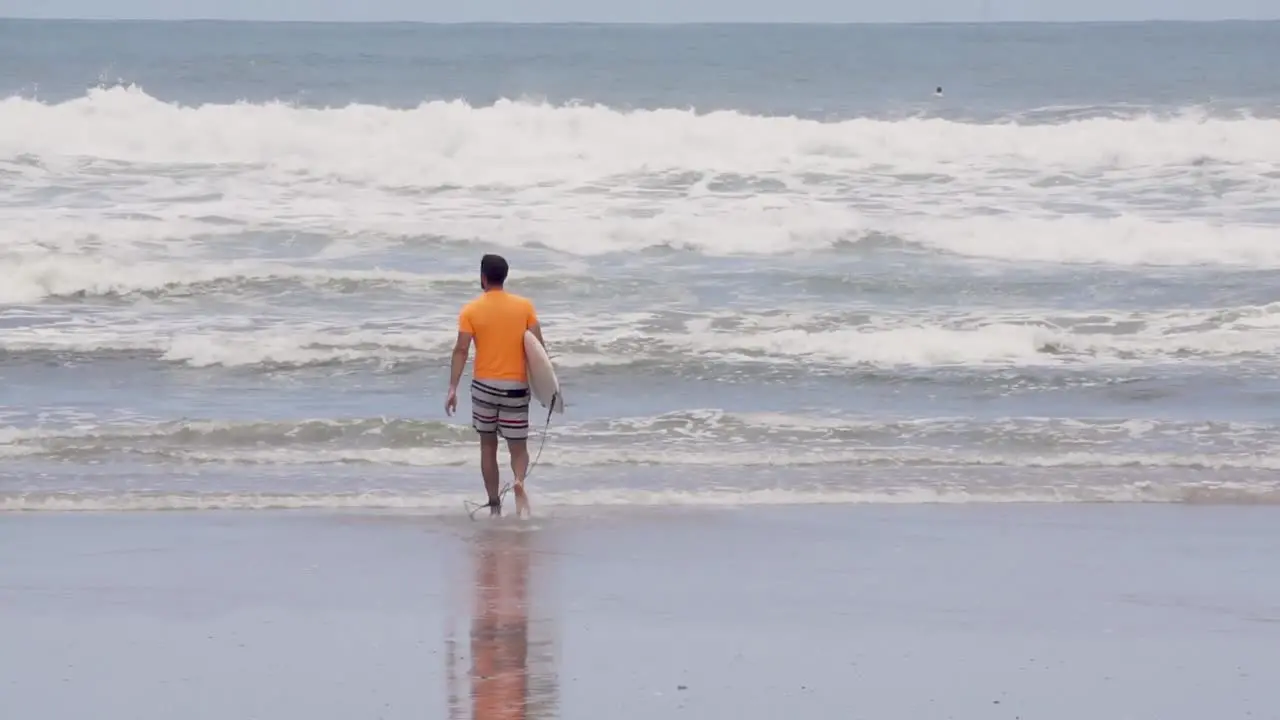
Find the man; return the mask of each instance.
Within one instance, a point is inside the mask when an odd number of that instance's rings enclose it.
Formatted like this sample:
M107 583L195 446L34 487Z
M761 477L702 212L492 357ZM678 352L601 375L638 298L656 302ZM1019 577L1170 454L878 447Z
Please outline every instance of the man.
M501 515L497 453L499 433L507 442L514 477L513 488L519 515L529 509L524 485L529 459L527 445L530 396L524 349L524 332L529 329L545 347L534 306L528 299L506 292L504 286L509 270L507 261L499 255L485 254L481 261L481 296L464 306L459 315L458 336L452 355L450 383L445 408L450 417L457 410L457 389L474 340L476 348L471 395L474 427L480 436L481 467L491 515Z

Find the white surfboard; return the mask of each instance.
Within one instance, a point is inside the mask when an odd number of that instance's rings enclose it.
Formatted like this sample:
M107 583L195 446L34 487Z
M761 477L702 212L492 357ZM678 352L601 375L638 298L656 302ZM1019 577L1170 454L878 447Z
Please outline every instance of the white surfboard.
M532 396L544 407L551 407L554 412L564 414L564 398L552 363L544 348L533 333L526 330L524 338L527 372ZM554 400L555 406L550 405Z

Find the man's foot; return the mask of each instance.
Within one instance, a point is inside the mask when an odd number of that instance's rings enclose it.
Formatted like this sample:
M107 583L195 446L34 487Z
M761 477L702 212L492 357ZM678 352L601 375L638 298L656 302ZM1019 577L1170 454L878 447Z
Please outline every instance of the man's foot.
M530 514L530 507L528 499L523 483L518 483L513 485L513 491L516 503L517 513L518 517Z
M493 517L501 516L501 499L491 499L486 506L490 508L490 516Z

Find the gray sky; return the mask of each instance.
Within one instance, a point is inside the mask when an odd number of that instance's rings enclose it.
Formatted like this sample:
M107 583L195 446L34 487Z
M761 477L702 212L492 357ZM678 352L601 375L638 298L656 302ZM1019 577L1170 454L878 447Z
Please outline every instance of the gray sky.
M727 21L857 22L960 21L984 19L1003 20L1042 20L1049 21L1161 19L1202 20L1235 18L1280 19L1280 0L891 0L657 0L601 2L597 0L0 0L0 17L189 19L202 18L269 20L396 20L442 22L471 21L554 21L650 22Z

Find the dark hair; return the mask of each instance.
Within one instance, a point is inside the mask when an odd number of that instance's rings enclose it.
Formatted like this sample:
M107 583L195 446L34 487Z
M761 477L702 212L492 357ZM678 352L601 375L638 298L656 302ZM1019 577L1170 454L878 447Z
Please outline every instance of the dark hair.
M508 274L509 268L507 261L501 256L494 254L486 254L482 257L481 264L481 274L489 285L499 286L503 285Z

